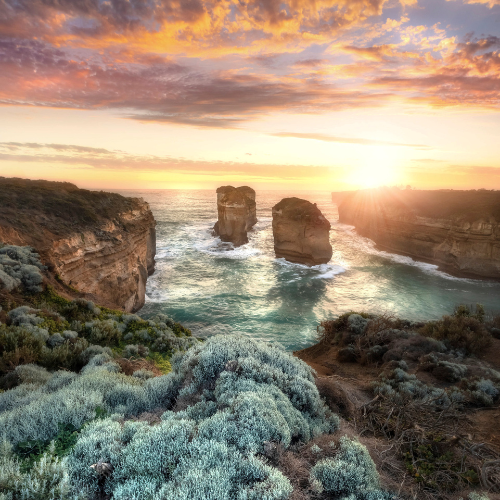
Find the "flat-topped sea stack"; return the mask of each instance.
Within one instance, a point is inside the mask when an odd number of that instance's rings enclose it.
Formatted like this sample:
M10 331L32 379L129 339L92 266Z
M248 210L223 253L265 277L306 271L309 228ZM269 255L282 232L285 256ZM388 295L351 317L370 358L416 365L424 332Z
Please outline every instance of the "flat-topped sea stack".
M287 261L311 266L328 263L332 256L332 247L329 241L329 232L331 225L316 205L306 200L294 197L282 199L272 210L273 220L274 250L277 258L285 258Z
M332 192L332 199L338 203L339 222L354 225L358 233L372 239L381 249L410 256L416 259L435 264L445 271L458 276L465 276L500 279L500 191L476 190L463 191L457 190L418 190L390 188L379 188L356 191L341 195Z
M219 236L223 242L231 242L235 246L240 246L248 242L247 232L257 223L256 212L255 191L248 186L244 186L236 188L232 186L222 186L217 189L217 198L218 220L213 229L214 236Z

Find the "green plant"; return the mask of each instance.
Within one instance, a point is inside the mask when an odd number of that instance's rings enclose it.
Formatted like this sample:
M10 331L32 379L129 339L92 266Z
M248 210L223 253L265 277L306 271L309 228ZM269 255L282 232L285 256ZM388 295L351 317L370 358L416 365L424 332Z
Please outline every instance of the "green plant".
M164 374L169 373L172 369L169 359L168 355L154 351L150 351L149 355L147 359L152 360L157 368Z
M457 313L452 316L444 316L441 320L428 322L420 329L420 333L425 336L434 338L442 341L448 346L452 348L465 350L469 353L476 354L483 352L491 343L491 335L487 330L482 322L482 315L479 313L479 320L477 315L465 313L468 309L459 309Z
M379 477L374 463L365 447L358 442L351 440L347 437L343 436L340 441L340 448L338 454L332 459L324 459L319 461L311 470L311 482L314 488L320 492L325 491L331 494L342 495L356 494L359 492L371 491L380 498L390 498L386 493L380 491Z

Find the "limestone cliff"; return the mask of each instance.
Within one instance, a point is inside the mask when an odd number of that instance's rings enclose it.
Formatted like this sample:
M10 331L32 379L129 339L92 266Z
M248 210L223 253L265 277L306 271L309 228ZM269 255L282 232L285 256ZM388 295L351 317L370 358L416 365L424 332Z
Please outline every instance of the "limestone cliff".
M32 246L39 252L44 263L65 283L81 292L92 295L100 303L130 312L140 309L144 304L146 279L154 271L156 247L155 221L148 204L141 199L124 197L118 194L78 189L74 184L0 178L0 241L11 244Z
M483 190L475 191L464 191L446 190L424 191L382 188L353 192L343 196L339 201L339 222L354 225L359 234L370 238L382 249L410 256L416 259L436 264L446 271L454 275L500 279L500 192ZM334 192L332 196L333 201L340 199Z
M285 198L272 208L273 221L274 249L277 258L284 258L288 261L308 265L317 265L329 262L332 256L332 249L329 238L330 223L323 215L316 205L300 198Z
M255 192L252 188L245 186L235 188L232 186L222 186L217 189L217 198L218 220L213 229L214 236L219 236L223 242L232 242L235 246L239 246L248 243L248 239L247 232L257 223L256 212Z

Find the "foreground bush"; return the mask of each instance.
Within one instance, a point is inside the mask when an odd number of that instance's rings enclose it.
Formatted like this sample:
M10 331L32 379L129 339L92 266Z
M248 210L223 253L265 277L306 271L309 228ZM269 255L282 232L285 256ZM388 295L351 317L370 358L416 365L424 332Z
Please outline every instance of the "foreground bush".
M256 342L239 336L217 336L173 359L173 372L165 376L147 380L142 387L148 397L134 409L136 414L144 409L146 403L152 411L156 405L166 410L159 425L152 426L144 422L127 422L123 425L112 419L92 423L85 428L68 460L69 471L73 484L91 495L101 491L113 494L113 499L260 499L286 499L291 492L290 482L281 473L258 458L266 442L279 443L286 448L293 442L306 442L318 434L337 430L338 418L326 409L314 384L310 368L278 347ZM113 475L100 480L89 466L99 461L113 465ZM129 404L125 412L132 411Z
M33 365L16 369L23 384L0 395L0 405L5 409L0 416L0 433L19 451L55 439L57 443L75 436L76 443L62 461L45 458L43 463L52 463L59 469L53 476L60 488L70 486L69 494L81 494L89 500L108 493L115 500L224 500L279 500L288 498L292 491L291 483L281 472L262 458L267 442L287 448L293 443L306 442L319 434L335 432L339 419L326 408L315 386L311 370L306 364L275 346L236 336L216 336L172 358L173 371L167 375L152 378L147 374L128 376L119 373L119 367L106 350L90 349L90 358L80 374L51 373ZM6 469L5 489L19 499L18 483L24 481L19 474L20 466L14 456ZM143 413L161 415L160 423L152 424L141 417ZM62 432L62 424L76 430L68 436ZM44 444L47 457L55 450ZM112 415L105 418L95 418L98 413ZM53 498L65 498L65 492Z
M379 477L374 463L367 450L363 445L344 436L341 440L339 453L332 459L325 459L318 462L311 470L311 480L318 490L341 496L339 498L362 500L392 500L393 495L380 490Z

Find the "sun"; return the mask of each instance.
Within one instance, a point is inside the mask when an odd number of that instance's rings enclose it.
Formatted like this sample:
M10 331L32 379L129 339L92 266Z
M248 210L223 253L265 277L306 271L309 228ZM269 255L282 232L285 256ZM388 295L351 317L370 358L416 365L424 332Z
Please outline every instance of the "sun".
M380 148L369 148L372 150L362 158L360 165L351 169L346 178L346 182L360 188L372 188L387 185L394 185L397 181L397 164L399 159L395 153L389 148Z

